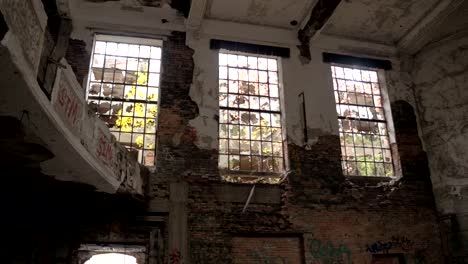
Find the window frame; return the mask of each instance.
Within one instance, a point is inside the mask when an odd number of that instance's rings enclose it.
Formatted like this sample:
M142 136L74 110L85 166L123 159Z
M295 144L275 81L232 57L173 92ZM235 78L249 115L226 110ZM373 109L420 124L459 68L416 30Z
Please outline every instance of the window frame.
M391 104L387 88L386 75L386 70L379 68L367 67L359 65L336 63L329 63L328 65L330 74L333 94L338 91L335 87L336 76L333 76L333 71L332 67L337 67L376 72L377 77L377 81L379 88L383 113L383 120L364 119L366 122L384 123L387 129L386 136L388 139L388 148L390 153L393 175L388 176L366 175L349 175L344 171L343 164L345 154L342 153L342 148L344 147L341 143L341 135L340 138L340 159L342 171L345 177L353 178L384 179L382 180L393 179L401 177L400 162L398 154L398 148L396 142L396 138L393 119L391 109ZM338 129L340 129L340 120L346 120L346 118L340 116L337 110L338 104L334 95L334 100L335 112L337 115ZM356 148L355 144L353 143L354 153ZM352 104L341 104L344 105L354 105ZM338 131L339 134L345 132ZM372 161L374 164L379 162ZM360 121L360 118L355 119ZM385 149L382 146L381 149Z
M217 61L217 70L216 83L217 81L218 112L220 119L218 123L218 169L222 177L226 179L226 177L240 177L240 182L244 183L257 182L266 179L266 182L273 183L277 183L288 169L287 155L286 135L284 98L282 61L280 56L272 56L247 52L229 50L227 49L220 49L216 51ZM280 114L281 144L282 155L281 153L282 168L279 172L267 171L261 171L249 170L229 170L229 162L226 168L221 168L219 161L221 155L227 155L229 160L229 155L235 155L242 156L239 149L239 154L232 154L228 152L224 153L221 153L220 144L220 139L227 139L229 144L230 139L229 135L225 138L221 138L220 128L221 124L229 124L229 121L225 121L228 123L221 123L221 110L227 110L251 112L259 113ZM222 66L229 68L228 64L224 65L220 64L219 58L221 54L242 56L259 58L272 59L276 60L278 80L277 79L278 91L279 111L254 109L249 106L249 108L233 108L221 106L219 101L220 97L220 82L221 80L219 71ZM255 70L259 71L257 63L257 69L247 67L243 68L237 66L233 67L237 69ZM259 158L263 157L261 154L262 151L260 147ZM245 140L250 142L255 141L250 138ZM226 82L229 83L229 75L227 75ZM225 95L229 95L229 86ZM278 128L271 126L271 120L269 128ZM268 77L266 84L270 84ZM252 153L246 155L252 157ZM256 81L257 85L262 82ZM268 98L272 98L269 93ZM262 142L261 137L258 142ZM239 136L239 141L243 141L242 140ZM264 71L269 71L268 69Z
M132 127L130 131L124 132L120 129L114 132L110 127L110 132L115 136L117 141L130 151L137 151L138 155L137 159L140 164L150 167L156 166L156 152L157 138L159 123L160 100L161 90L161 77L163 73L162 61L163 51L163 39L157 38L151 38L127 36L121 36L103 33L95 33L93 36L93 41L90 60L88 70L86 77L85 98L88 105L92 100L100 102L102 100L111 102L111 108L107 111L112 111L112 102L122 102L122 111L126 102L134 105L132 117ZM148 68L145 72L147 75L146 84L140 85L137 83L126 83L126 81L118 84L123 86L123 96L114 98L112 94L109 96L95 95L97 96L90 96L90 92L92 80L94 57L96 53L96 43L101 41L104 42L111 42L132 45L146 46L159 48L159 58L153 58L149 54L148 61ZM146 59L145 57L137 56L130 56L128 53L124 55L110 54L105 51L99 56L104 54L102 80L98 82L102 85L108 83L112 85L116 85L114 77L112 82L104 82L104 72L106 60L106 56L126 57L126 67L125 71L128 71L128 59L131 58L138 60L138 66L140 59ZM145 123L143 132L135 132L134 123L135 118L143 119ZM134 134L141 134L143 138L142 148L137 148L133 146L133 140ZM135 98L125 98L125 86L135 86ZM145 113L143 117L136 117L135 112L135 105L139 103L143 104ZM137 99L137 86L141 86L146 87L146 99ZM149 77L150 73L155 73L159 75L158 83L154 86L149 84ZM121 143L118 137L123 133L130 133L130 143ZM158 71L150 72L150 60L159 60ZM147 118L154 119L154 132L147 132ZM148 110L147 106L155 105L156 113L154 117L148 117ZM158 89L155 94L156 100L148 99L149 88ZM153 146L146 148L146 135L154 138ZM147 164L145 152L153 152L153 161ZM124 114L116 115L122 119ZM102 114L96 112L96 114L99 118ZM106 116L112 116L111 112ZM135 72L139 72L138 67Z

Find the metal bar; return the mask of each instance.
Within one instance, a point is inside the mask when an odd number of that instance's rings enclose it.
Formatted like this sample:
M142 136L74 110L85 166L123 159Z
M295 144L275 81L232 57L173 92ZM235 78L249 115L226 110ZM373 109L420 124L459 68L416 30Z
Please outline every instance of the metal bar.
M243 214L246 210L250 202L255 190L256 185L253 185L252 189L250 191L249 195L245 204L243 208L242 212Z
M249 108L242 108L224 107L220 107L220 109L225 110L242 111L251 112L262 113L279 114L281 115L281 111L262 110L258 110Z
M384 120L369 119L363 118L350 117L338 116L339 119L346 120L363 121L368 122L385 123L387 122Z
M303 123L304 143L307 144L308 140L307 124L306 113L305 99L305 95L304 92L301 92L298 96L298 97L302 97L302 107Z
M151 105L152 104L156 104L159 102L155 101L149 101L138 99L127 99L110 97L94 96L89 95L88 98L90 100L95 100L114 101L122 102L137 103L142 103Z

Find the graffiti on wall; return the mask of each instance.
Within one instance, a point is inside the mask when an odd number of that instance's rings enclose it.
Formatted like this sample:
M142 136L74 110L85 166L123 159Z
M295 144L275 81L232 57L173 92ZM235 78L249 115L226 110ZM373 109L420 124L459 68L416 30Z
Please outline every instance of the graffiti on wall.
M392 245L395 247L401 248L404 251L409 251L413 249L414 248L414 244L411 240L404 236L392 236L391 241Z
M396 248L398 248L406 252L411 250L414 248L414 244L411 240L404 236L392 236L390 240L386 241L376 241L370 244L366 244L366 252L372 253L373 254L380 253L384 253L384 254L388 253L391 249Z
M171 250L169 254L169 264L181 264L182 262L182 258L181 254L179 250L174 248L174 249Z
M334 244L329 241L322 241L317 239L313 239L309 241L309 251L313 259L312 264L351 264L351 251L346 244Z
M96 146L96 154L100 161L105 165L113 169L112 164L113 166L114 158L114 149L112 143L101 129L99 129L98 142Z
M392 242L387 242L377 241L369 245L366 245L366 251L374 254L377 253L388 253L389 251L392 247Z
M69 84L64 75L62 77L57 88L56 96L53 96L52 101L53 105L55 109L60 115L64 121L68 124L71 129L75 129L82 118L82 114L83 104L76 94L72 89L74 88Z

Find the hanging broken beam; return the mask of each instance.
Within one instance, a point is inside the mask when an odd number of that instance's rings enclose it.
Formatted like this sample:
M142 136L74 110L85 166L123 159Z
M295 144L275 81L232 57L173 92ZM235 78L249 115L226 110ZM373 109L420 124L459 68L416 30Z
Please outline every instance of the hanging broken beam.
M303 29L300 29L298 33L298 38L301 44L298 47L300 51L300 55L305 58L309 61L311 60L310 45L310 40L324 27L326 23L332 15L338 5L340 4L341 0L318 0L318 1L311 11L310 17Z

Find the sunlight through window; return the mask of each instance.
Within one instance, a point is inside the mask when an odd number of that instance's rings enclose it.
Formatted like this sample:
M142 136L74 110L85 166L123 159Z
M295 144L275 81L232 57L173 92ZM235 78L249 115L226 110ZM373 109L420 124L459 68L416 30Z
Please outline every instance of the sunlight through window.
M137 264L136 259L135 257L127 255L114 253L109 253L107 254L102 254L96 255L92 257L87 262L86 260L85 264L132 264Z

